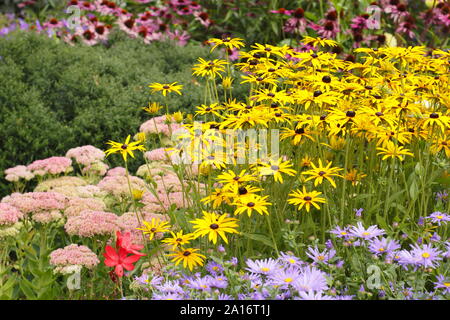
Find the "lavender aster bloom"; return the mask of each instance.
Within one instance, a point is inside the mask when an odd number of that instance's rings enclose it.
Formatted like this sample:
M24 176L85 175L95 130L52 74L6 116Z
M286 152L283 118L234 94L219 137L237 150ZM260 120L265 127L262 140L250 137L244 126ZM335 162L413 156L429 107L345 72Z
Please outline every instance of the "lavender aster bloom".
M184 291L179 284L175 281L174 281L169 280L164 283L159 285L154 286L157 288L155 289L157 289L163 293L174 293L183 294L184 292Z
M433 223L437 223L440 227L442 222L443 223L446 224L449 220L450 222L450 216L444 213L438 212L433 212L432 214L427 217L427 219L430 219Z
M446 293L446 294L450 293L450 280L446 279L443 275L438 275L437 278L437 282L433 283L435 284L435 289L444 289L444 293Z
M235 299L231 296L223 293L221 293L217 296L217 300L233 300Z
M208 272L214 275L216 275L223 272L224 269L222 265L213 261L211 261L205 267Z
M418 221L418 225L421 226L425 225L424 224L425 218L423 217L419 217Z
M330 230L330 233L335 234L337 238L342 238L346 240L348 240L350 237L349 231L347 227L341 228L340 226L336 226L334 229Z
M289 266L293 266L300 267L300 266L305 263L298 258L293 255L280 252L280 256L279 261L281 264Z
M441 240L441 237L435 232L431 238L429 239L433 242L437 242Z
M324 251L320 252L317 247L311 248L313 247L309 247L307 253L306 251L307 256L314 260L314 264L321 263L329 264L327 262L332 258L333 258L336 253L337 252L333 249L330 250L326 249Z
M380 254L386 253L388 254L400 248L400 244L395 240L391 240L386 238L377 239L379 238L375 238L371 240L370 239L369 250L369 251L377 255L382 255Z
M356 218L357 217L361 217L362 215L363 210L365 209L362 208L358 208L360 209L354 209L355 213Z
M358 221L357 226L352 226L350 231L353 236L367 240L374 238L381 235L385 234L385 230L379 229L375 224L365 229L360 221L359 223Z
M324 295L320 292L315 293L314 291L306 291L308 292L303 291L301 292L299 292L300 298L300 300L334 300L334 298L330 296L326 295Z
M217 276L215 277L210 277L209 279L209 283L210 287L214 288L218 288L222 289L227 287L228 286L228 282L226 277L224 276Z
M205 277L192 280L187 286L193 289L195 289L203 291L211 291L210 278L212 277L208 276L205 276Z
M444 252L434 248L428 244L423 245L421 249L416 243L415 245L411 245L412 250L410 252L403 250L398 254L400 255L399 264L406 266L407 265L413 265L418 267L421 266L427 268L433 268L437 267L438 261L443 259L440 255Z
M436 201L437 201L441 200L439 201L446 202L448 199L448 193L445 191L440 191L442 192L437 192L436 195Z
M176 293L164 293L160 294L154 294L152 298L152 300L183 300L183 296L180 295Z
M306 267L300 274L300 275L293 284L293 286L298 292L314 290L319 291L327 290L328 288L327 281L325 275L325 273L313 267Z
M277 261L271 258L269 259L261 260L257 260L253 261L249 259L246 262L247 266L249 266L245 269L253 273L264 274L268 274L277 270L281 268Z
M270 274L268 277L270 280L270 284L276 286L281 286L281 288L285 288L287 289L288 287L293 285L293 283L299 279L300 275L299 271L295 268L290 267L292 268L282 269L278 270Z

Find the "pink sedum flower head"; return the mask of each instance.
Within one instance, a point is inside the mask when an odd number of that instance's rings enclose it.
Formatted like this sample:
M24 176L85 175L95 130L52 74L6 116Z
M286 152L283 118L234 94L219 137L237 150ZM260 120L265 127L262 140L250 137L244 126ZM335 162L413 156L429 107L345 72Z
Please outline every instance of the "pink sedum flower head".
M77 216L68 217L65 227L66 232L70 235L76 235L82 237L92 237L100 235L112 235L118 228L117 222L118 216L113 213L101 211L84 210Z
M85 145L87 146L83 146L75 148L69 149L66 154L66 157L75 159L76 162L85 166L87 166L93 163L98 161L102 161L105 157L105 155L103 151L91 145Z
M64 157L51 157L49 158L35 161L26 167L34 174L43 176L41 175L51 174L55 175L58 174L71 172L73 169L71 165L72 164L72 160L68 158Z
M96 254L87 247L83 245L72 244L63 248L55 250L50 253L50 264L56 267L54 271L56 273L69 274L77 271L84 267L92 269L99 264L99 260Z

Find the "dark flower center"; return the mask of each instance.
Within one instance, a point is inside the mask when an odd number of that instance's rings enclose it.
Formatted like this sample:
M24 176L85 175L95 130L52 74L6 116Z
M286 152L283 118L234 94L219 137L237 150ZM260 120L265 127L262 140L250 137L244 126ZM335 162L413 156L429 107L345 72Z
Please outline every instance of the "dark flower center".
M244 187L240 187L238 190L239 195L243 195L248 193L247 189Z
M302 199L306 201L310 201L313 199L309 196L306 196Z
M435 119L439 118L439 115L436 113L431 113L430 116L430 118Z
M352 111L347 111L346 114L347 117L355 117L356 113L357 112L350 110Z
M315 91L314 91L313 95L314 97L318 97L318 96L322 95L322 91L321 90L317 90Z
M182 238L178 238L177 237L176 242L182 242Z
M151 228L150 231L152 232L154 232L158 229L154 228Z
M295 18L298 18L299 19L304 17L304 10L301 8L299 8L295 10L293 14Z
M250 207L254 207L255 205L255 203L251 202L247 203L247 206Z
M331 80L330 76L326 76L322 77L322 82L326 83L330 83L331 81Z
M127 149L128 145L126 144L124 144L120 147L124 150Z
M164 89L166 90L170 88L170 86L166 85L164 85L163 88Z
M277 171L281 168L280 167L276 165L272 165L271 168L271 170L276 171Z
M211 224L210 227L211 229L215 230L219 228L219 225L217 224Z
M376 112L375 115L379 117L385 115L381 112Z
M296 129L295 132L297 134L304 134L305 132L303 128L299 128L301 129Z
M326 172L325 171L321 171L318 173L320 177L321 176L322 176L326 174Z
M189 251L184 251L183 255L187 257L188 256L192 253Z

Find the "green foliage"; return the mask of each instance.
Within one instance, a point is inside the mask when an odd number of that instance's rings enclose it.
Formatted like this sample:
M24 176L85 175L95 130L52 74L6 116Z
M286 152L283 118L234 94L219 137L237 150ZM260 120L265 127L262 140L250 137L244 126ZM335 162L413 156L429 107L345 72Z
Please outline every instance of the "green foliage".
M170 43L162 42L146 45L140 41L132 40L121 34L113 35L107 46L88 47L84 46L71 47L57 40L33 34L16 33L6 38L0 38L0 131L2 137L0 141L0 166L1 176L6 168L51 156L64 155L69 148L89 144L103 149L108 139L121 139L136 132L140 124L149 117L139 108L151 101L167 102L171 111L179 110L188 111L201 101L197 82L193 82L191 76L191 67L198 57L208 57L209 50L194 44L183 47L176 46ZM184 85L183 96L172 95L164 101L160 95L151 96L148 85L153 82L176 82ZM0 194L5 194L8 188L3 184L0 188Z

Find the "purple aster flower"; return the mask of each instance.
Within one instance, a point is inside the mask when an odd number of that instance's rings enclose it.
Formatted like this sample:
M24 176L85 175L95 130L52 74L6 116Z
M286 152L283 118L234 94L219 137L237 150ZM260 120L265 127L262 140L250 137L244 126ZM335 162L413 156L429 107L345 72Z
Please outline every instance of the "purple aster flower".
M437 282L434 282L435 286L435 289L444 289L444 293L450 293L450 280L445 278L443 275L438 275L437 278Z
M441 192L436 192L436 201L437 201L441 200L439 201L446 202L448 199L448 193L445 191L439 191Z
M274 286L280 286L281 288L286 289L290 286L294 286L292 285L299 279L300 275L299 270L295 268L291 267L292 268L282 269L278 270L270 274L268 277L270 280L270 284Z
M142 285L146 285L149 284L149 276L147 274L143 274L139 277L135 276L134 279L136 281L140 284Z
M325 245L327 249L331 249L333 248L333 244L331 240L329 238L325 243Z
M245 294L239 293L238 296L238 300L247 300L250 298Z
M180 285L175 281L167 280L165 283L158 285L155 286L157 290L161 291L163 293L172 293L183 294L184 292L184 291Z
M191 281L187 286L193 289L204 291L211 291L211 287L210 282L211 277L210 276L206 276L202 278L197 278Z
M362 213L364 209L362 208L358 208L360 209L354 209L355 213L355 216L359 218L360 217L362 216Z
M308 291L312 290L319 291L327 290L328 288L327 281L325 275L325 273L313 267L306 267L300 274L299 276L293 284L293 287L299 292Z
M345 262L343 261L345 260L341 260L337 261L335 266L339 269L343 267Z
M434 268L438 265L437 261L442 260L442 257L440 256L443 252L437 249L432 247L430 244L426 244L421 247L416 244L411 246L412 249L409 253L406 249L399 252L400 259L399 260L399 264L406 266L407 265L413 265L418 267L421 266L427 268Z
M216 275L223 272L224 269L223 266L218 263L214 262L215 261L210 261L205 267L207 271L213 275Z
M391 240L386 238L377 239L379 238L375 238L371 240L370 239L369 250L369 251L377 255L382 255L380 254L386 253L388 254L400 248L400 244L395 240Z
M224 252L226 251L224 246L223 245L219 245L217 248L218 252L222 253L226 253Z
M212 288L218 288L222 289L227 287L228 286L228 282L226 277L224 276L218 275L220 276L210 277L209 279L209 283Z
M321 263L329 264L327 262L336 255L336 251L333 249L330 250L326 249L323 251L319 251L317 247L318 246L313 247L315 248L309 247L307 253L306 251L307 256L314 260L314 264Z
M432 237L430 237L430 241L433 242L437 242L441 240L441 238L435 231Z
M228 263L232 265L233 266L237 266L238 262L238 259L235 257L233 257L228 261L225 262Z
M176 293L164 293L160 294L154 294L152 298L152 300L183 300L184 298L183 296Z
M450 222L450 216L444 213L438 212L433 212L432 214L427 217L427 219L430 219L433 223L437 223L440 227L442 222L443 223L446 224L449 220Z
M447 259L450 259L450 242L448 241L447 240L444 244L446 248L444 249L447 250L443 253L443 257Z
M385 230L379 229L375 224L365 229L360 221L359 223L358 221L357 226L352 226L350 231L353 236L364 239L364 240L368 240L379 236L385 234Z
M300 300L334 300L334 298L330 296L326 295L325 295L320 292L315 293L315 292L311 290L312 291L305 291L299 292L300 298Z
M425 218L423 217L419 217L418 221L418 225L420 226L424 226L424 224Z
M235 299L231 296L223 293L221 293L217 296L217 300L233 300Z
M266 275L277 270L281 268L277 261L271 258L269 259L261 260L257 260L253 261L249 259L246 262L247 266L246 270L251 271L249 272L260 274L264 274Z
M293 255L280 252L280 256L279 261L280 263L286 266L293 266L300 267L305 263Z
M337 296L336 295L335 300L354 300L352 299L356 296L352 295L339 295L341 296Z
M341 228L340 226L336 226L334 229L330 230L330 233L335 234L337 238L342 238L346 240L348 240L350 237L350 233L347 227Z

